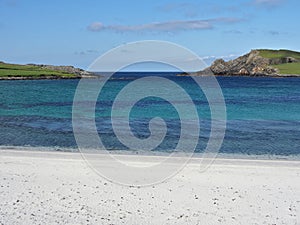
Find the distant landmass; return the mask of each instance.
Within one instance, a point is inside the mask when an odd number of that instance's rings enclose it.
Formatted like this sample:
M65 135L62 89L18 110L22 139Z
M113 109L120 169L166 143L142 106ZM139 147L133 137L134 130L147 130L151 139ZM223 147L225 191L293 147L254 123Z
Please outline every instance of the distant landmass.
M193 73L183 73L177 75L181 76L205 76L209 75L230 76L261 76L284 77L300 77L300 52L288 50L255 49L244 55L232 60L226 61L222 59L218 59L213 62L211 66L201 71ZM81 78L98 77L97 75L79 68L75 68L74 66L60 66L37 64L28 64L24 65L4 63L0 61L0 80L38 79L68 79Z
M92 73L79 68L76 68L72 66L61 66L30 64L22 65L16 64L12 64L0 62L0 80L9 80L32 79L70 79L88 77L95 77Z
M263 76L286 77L295 76L300 77L300 52L293 51L289 50L279 50L259 49L255 49L257 50L252 50L248 53L235 59L226 62L222 59L218 59L213 62L211 66L201 71L194 73L184 73L178 75L185 75L200 76L207 75L234 76Z

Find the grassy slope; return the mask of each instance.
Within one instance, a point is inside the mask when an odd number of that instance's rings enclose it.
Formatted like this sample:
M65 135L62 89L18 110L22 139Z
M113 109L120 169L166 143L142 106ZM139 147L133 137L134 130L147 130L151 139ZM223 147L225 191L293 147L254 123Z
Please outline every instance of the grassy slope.
M264 49L260 49L259 51L261 56L265 58L279 58L288 57L292 57L296 59L300 60L300 52L293 51L287 50L272 50Z
M258 50L260 51L260 55L265 58L275 58L292 57L300 61L300 52L298 52L287 50L273 50L261 49L263 50ZM290 63L275 65L272 66L280 70L280 74L299 74L300 76L300 62L296 62L298 63Z
M65 78L68 77L76 77L76 75L75 74L71 74L60 71L55 71L41 68L37 66L29 65L25 65L9 64L0 62L0 77L37 77L52 76Z
M296 62L298 63L290 63L275 65L273 65L273 67L278 68L280 72L280 74L296 74L300 75L300 62Z

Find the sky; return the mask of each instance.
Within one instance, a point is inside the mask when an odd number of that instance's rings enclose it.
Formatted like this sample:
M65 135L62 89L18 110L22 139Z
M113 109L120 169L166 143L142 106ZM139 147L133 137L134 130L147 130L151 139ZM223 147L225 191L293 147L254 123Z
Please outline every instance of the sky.
M132 0L125 1L75 0L54 0L48 1L26 0L0 0L0 61L25 64L30 63L62 65L72 65L86 69L98 57L114 47L131 42L145 40L157 40L170 41L183 46L193 51L209 63L216 58L232 59L253 49L263 48L300 50L300 40L299 17L300 0L270 0L220 1L206 0L200 1L194 0L188 1L154 0L150 1Z

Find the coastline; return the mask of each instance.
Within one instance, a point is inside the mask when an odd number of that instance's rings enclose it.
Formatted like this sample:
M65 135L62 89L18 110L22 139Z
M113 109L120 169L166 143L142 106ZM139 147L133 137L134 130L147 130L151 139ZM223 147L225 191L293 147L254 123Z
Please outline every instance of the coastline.
M300 78L300 74L284 74L264 75L216 75L218 74L210 75L191 73L183 74L179 73L174 76L181 77L207 77L211 76L220 77L235 77L256 78ZM101 75L91 75L89 76L72 76L72 77L46 76L34 77L28 76L24 77L20 76L12 77L14 76L8 77L0 77L0 81L3 80L64 80L85 79L98 79L102 77ZM121 79L119 78L114 78L117 79Z
M218 153L214 155L208 153L204 155L203 153L196 152L191 155L191 160L198 160L203 158L207 158L209 159L213 158L221 160L244 160L253 161L257 160L262 161L300 161L300 155L278 155L274 154L270 155L266 154L253 154L231 153ZM68 147L59 147L57 146L53 147L39 146L41 147L21 146L0 146L0 153L10 151L22 154L24 152L30 152L34 154L45 153L53 154L56 153L63 153L67 156L68 154L80 157L81 153L78 148ZM114 155L123 156L129 156L156 157L165 157L165 158L170 156L170 152L158 151L142 151L120 150L104 150L101 152L97 151L97 155L107 153ZM95 153L91 149L91 154ZM177 157L176 155L172 157Z
M199 74L195 73L191 73L189 74L178 74L175 76L186 77L207 77L211 76L220 77L240 77L257 78L300 78L300 75L298 74L283 74L265 75L221 75L215 74L211 75Z
M96 79L100 77L99 75L93 75L89 76L83 76L85 77L80 76L64 77L50 76L32 77L0 77L0 80L58 80L75 79Z
M0 77L0 80L53 80L68 79L79 79L82 77L56 77L52 76L54 77Z
M300 161L290 161L218 159L204 172L199 171L199 159L192 160L185 168L172 178L160 184L147 187L133 187L121 186L110 182L96 174L81 157L79 153L22 151L4 150L0 151L1 207L0 222L7 224L14 224L19 223L30 224L73 223L93 224L97 223L106 224L149 224L149 220L155 224L258 224L297 224L299 220L300 201L294 196L300 196L300 184L296 181L300 176ZM151 157L146 156L138 159L146 163L151 162ZM134 160L134 156L127 155L126 160ZM109 166L109 162L101 161Z

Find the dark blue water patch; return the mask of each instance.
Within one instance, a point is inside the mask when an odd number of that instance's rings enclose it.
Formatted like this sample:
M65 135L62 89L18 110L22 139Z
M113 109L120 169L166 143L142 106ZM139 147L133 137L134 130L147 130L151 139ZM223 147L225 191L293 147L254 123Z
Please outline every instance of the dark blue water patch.
M10 106L4 103L0 103L0 109L3 110L11 110L15 108L12 106Z
M73 103L74 102L42 102L38 103L34 103L26 104L27 103L19 104L19 105L24 108L40 107L42 106L59 107L65 106L72 107Z
M1 127L12 127L10 128L19 127L29 128L36 129L34 128L41 130L63 132L73 132L72 124L70 119L55 118L38 116L9 116L3 117L4 116L0 117L0 123Z
M111 78L113 79L111 80L120 80L135 79L143 77L153 76L166 77L170 78L171 77L176 77L178 73L179 72L121 72L121 71L113 74ZM104 73L98 72L98 74L105 74L105 71Z
M254 88L258 88L268 90L271 88L278 88L279 85L282 89L283 88L297 87L299 83L300 82L298 78L294 77L283 78L263 77L234 77L218 76L216 78L222 88L234 88L232 89L241 88L247 88L251 89Z
M105 119L101 118L96 120L97 127L98 133L103 143L106 148L119 149L129 149L121 143L118 139L113 129L110 118ZM167 132L165 137L162 142L155 150L174 149L176 148L180 135L180 121L172 119L164 119L167 128ZM148 138L151 134L149 128L149 124L150 118L143 119L131 119L129 122L130 130L134 136L140 139L144 139ZM122 133L126 126L127 122L123 120L118 120L116 117L115 122L115 128L119 130Z
M226 134L222 148L221 147L220 152L225 153L233 153L260 154L289 155L300 154L300 141L299 137L300 133L300 121L259 121L249 120L243 121L238 120L236 121L228 121Z
M16 116L9 116L5 117L0 117L0 125L1 129L0 136L0 145L13 146L51 146L72 147L76 148L76 145L70 120L60 119L61 118L56 119L44 117L40 117Z
M300 121L294 124L289 121L242 121L229 121L228 124L225 138L220 152L223 153L262 154L289 155L300 154L300 143L299 139L300 133ZM0 145L31 146L45 146L76 147L76 143L72 132L71 121L67 120L65 121L60 119L54 121L49 118L7 118L4 120L1 116L1 128ZM108 120L103 119L99 121L102 125L98 132L103 142L107 149L115 150L120 149L126 150L129 149L117 140ZM169 131L161 145L154 150L158 151L171 150L175 148L180 137L178 123L174 121L167 121ZM203 125L196 152L203 152L209 137L210 128ZM143 128L135 131L141 136L145 137L150 134L147 128L147 120L142 121L141 120L132 121L132 127L141 127ZM204 121L203 124L209 124L209 121Z

